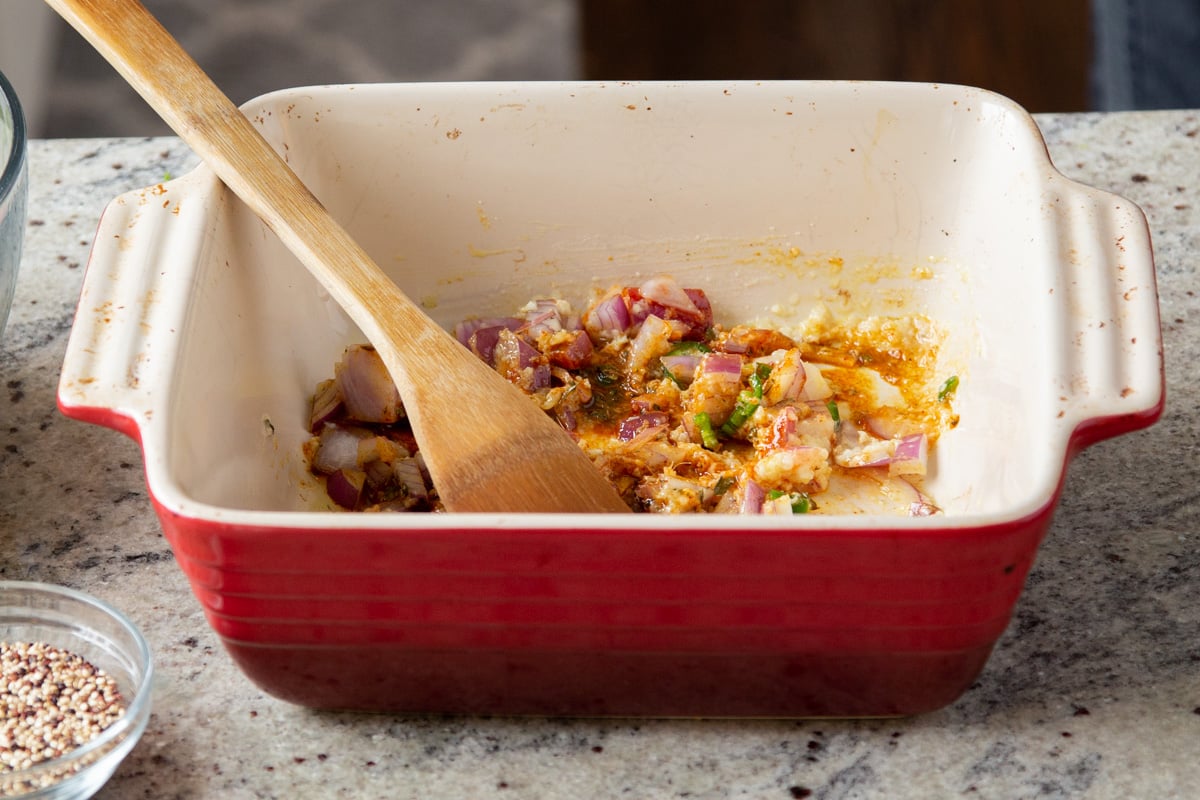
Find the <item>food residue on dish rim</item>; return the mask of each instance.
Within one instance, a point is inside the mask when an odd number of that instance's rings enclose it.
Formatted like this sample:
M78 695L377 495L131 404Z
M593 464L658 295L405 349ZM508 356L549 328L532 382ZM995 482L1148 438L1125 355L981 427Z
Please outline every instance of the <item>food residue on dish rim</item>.
M935 374L943 333L923 315L836 318L827 307L818 304L802 323L789 331L757 326L753 321L727 326L717 323L703 288L684 287L662 274L637 285L622 285L594 295L581 311L560 297L536 297L510 316L465 320L454 329L461 343L519 387L572 434L635 511L794 514L882 513L923 516L941 511L923 489L929 454L941 433L957 424L952 404L959 377ZM331 377L316 387L306 461L338 506L358 510L440 510L440 505L404 416L403 405L378 356L368 345L348 347Z

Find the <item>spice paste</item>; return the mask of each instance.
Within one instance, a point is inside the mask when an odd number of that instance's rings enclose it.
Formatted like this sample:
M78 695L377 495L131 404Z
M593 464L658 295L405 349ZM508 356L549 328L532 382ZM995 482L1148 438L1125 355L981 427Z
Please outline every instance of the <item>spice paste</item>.
M598 295L579 312L562 298L536 298L508 317L469 319L454 327L458 340L524 392L574 437L634 511L777 514L881 512L924 516L940 511L922 489L931 450L941 432L956 423L951 404L957 377L936 378L938 331L921 316L872 318L840 326L819 310L792 333L743 324L726 327L714 321L713 308L704 290L683 287L669 276L657 276L636 286L618 286ZM403 404L378 355L366 344L348 347L332 378L322 381L315 392L306 455L312 471L325 479L328 494L341 507L356 510L441 510L404 414Z

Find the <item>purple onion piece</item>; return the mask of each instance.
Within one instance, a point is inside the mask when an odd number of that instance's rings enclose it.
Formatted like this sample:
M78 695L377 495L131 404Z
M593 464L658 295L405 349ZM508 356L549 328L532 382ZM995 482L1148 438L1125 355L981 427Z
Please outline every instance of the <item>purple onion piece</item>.
M557 301L550 299L538 299L533 302L533 307L526 313L525 324L529 335L536 340L541 333L554 333L564 329L563 319Z
M399 394L381 358L373 348L359 345L347 348L335 371L336 377L343 400L347 417L355 421L373 423L393 423L404 417L404 411Z
M309 432L314 433L319 432L325 424L336 418L343 408L343 400L338 382L333 379L323 380L318 384L314 393L309 422Z
M428 489L418 463L414 458L396 460L393 466L394 475L409 497L415 500L423 501L428 499Z
M469 347L470 337L479 330L483 328L505 328L511 330L516 330L524 324L524 320L514 317L490 317L488 318L475 318L462 321L456 324L454 328L454 334L460 343Z
M593 307L589 313L588 318L591 327L601 332L615 334L623 333L630 327L631 317L623 296L618 293L606 298Z
M705 292L701 289L685 288L684 291L688 297L699 311L701 319L704 323L706 327L711 325L713 320L712 305Z
M666 413L660 412L648 412L643 414L633 415L623 420L618 431L618 438L622 441L630 441L649 428L662 427L668 423L669 419Z
M532 368L531 389L536 390L548 388L551 384L553 372L549 364L537 364Z
M353 469L339 469L327 477L326 484L327 492L331 499L341 507L351 510L357 510L361 506L367 474L361 470Z
M742 365L742 357L734 353L713 352L704 355L701 362L701 371L706 374L719 374L733 376L740 380Z
M761 486L752 480L748 480L744 483L742 500L740 505L739 512L743 514L761 514L762 510L765 494Z
M492 355L492 363L496 369L504 373L513 370L522 370L534 363L534 359L540 359L541 354L537 349L519 335L507 330L500 330Z
M687 292L672 278L668 276L657 276L646 281L638 288L642 297L652 302L660 304L665 307L679 310L689 317L700 318L701 312Z
M681 354L679 355L666 355L661 357L661 362L673 378L680 383L688 383L692 381L702 358L695 354Z
M342 469L357 469L359 465L359 445L366 438L371 436L371 432L352 426L326 425L319 436L318 448L313 458L312 466L315 471L327 475Z
M564 344L548 351L547 356L555 363L569 369L577 369L583 365L595 350L590 337L585 331L578 330L564 334Z

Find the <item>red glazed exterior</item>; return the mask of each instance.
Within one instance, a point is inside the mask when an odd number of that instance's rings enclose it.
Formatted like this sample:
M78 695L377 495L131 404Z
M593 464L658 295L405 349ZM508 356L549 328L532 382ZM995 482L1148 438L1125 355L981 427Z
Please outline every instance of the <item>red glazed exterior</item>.
M212 625L246 675L266 691L285 700L314 707L424 712L688 716L871 716L921 713L950 703L974 681L1006 626L1051 515L1051 508L1013 523L974 529L841 531L563 530L341 530L251 529L180 517L159 507L164 530Z

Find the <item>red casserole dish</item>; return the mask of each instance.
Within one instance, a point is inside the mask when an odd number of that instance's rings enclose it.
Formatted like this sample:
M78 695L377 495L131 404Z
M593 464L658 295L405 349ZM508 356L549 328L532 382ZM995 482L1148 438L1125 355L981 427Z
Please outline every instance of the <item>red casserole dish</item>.
M950 333L939 357L962 380L954 404L961 421L935 448L928 486L945 513L919 519L867 515L794 517L356 514L333 512L302 460L308 397L346 345L363 339L265 229L204 170L113 200L101 221L61 378L58 403L65 415L121 430L141 443L150 492L171 546L213 628L248 678L276 697L312 707L420 712L688 716L871 716L921 713L949 704L977 678L1010 616L1050 523L1070 456L1094 441L1151 425L1162 412L1162 360L1152 254L1144 217L1132 202L1068 181L1053 169L1034 121L1008 100L977 89L919 84L771 82L765 83L379 85L287 90L251 102L245 108L324 202L404 288L446 327L471 314L505 313L539 292L579 297L588 289L663 271L707 291L728 321L796 322L819 304L838 316L900 310L930 315Z

